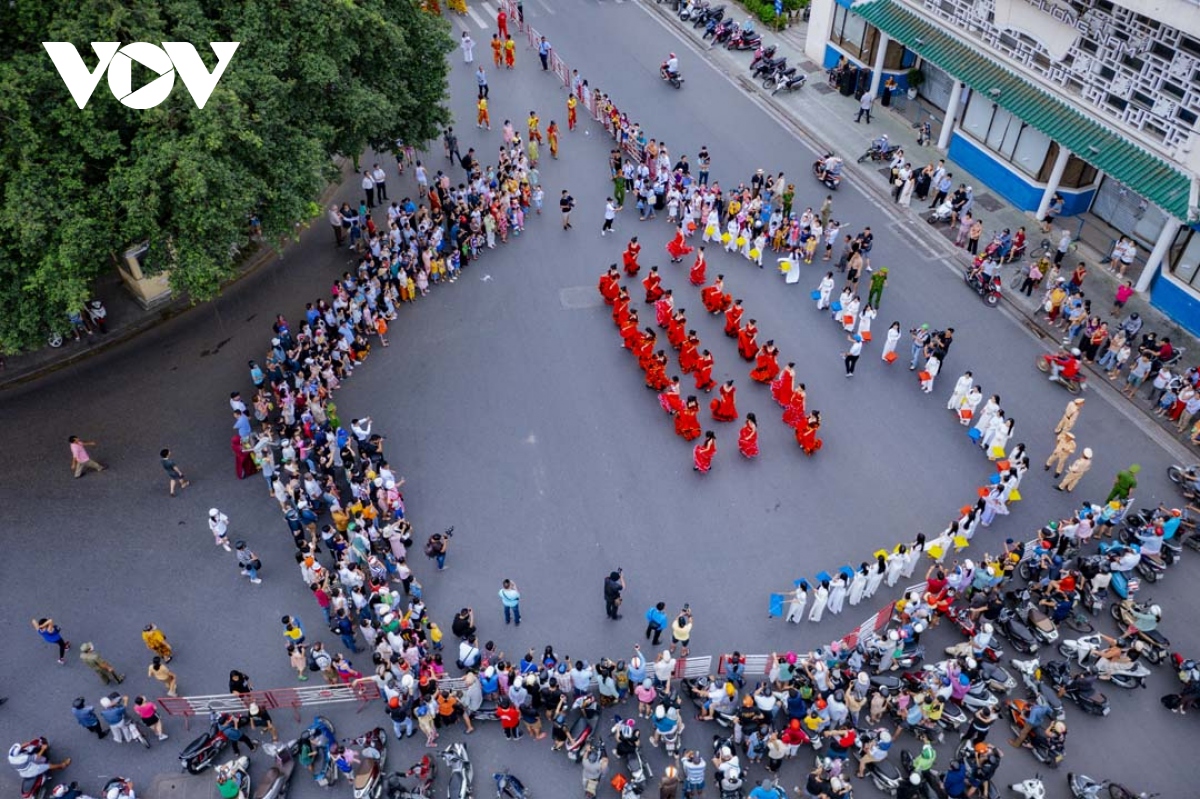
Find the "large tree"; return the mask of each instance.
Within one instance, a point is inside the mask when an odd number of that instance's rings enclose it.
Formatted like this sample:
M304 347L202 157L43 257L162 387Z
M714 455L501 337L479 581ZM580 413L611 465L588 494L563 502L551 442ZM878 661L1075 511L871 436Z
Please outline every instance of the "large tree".
M136 0L76 0L68 4L17 0L0 6L0 350L11 352L43 340L46 328L61 328L67 312L81 307L93 279L130 246L148 241L147 267L169 270L174 288L198 301L211 298L234 269L233 246L245 242L250 214L258 214L266 240L280 241L317 210L312 201L337 173L332 157L433 139L446 119L447 54L453 46L445 20L422 11L415 0ZM84 109L79 109L43 46L44 40L73 43L90 71L97 63L90 42L189 42L211 70L217 65L210 41L241 42L205 107L199 110L178 76L170 96L156 108L136 111L117 102L102 79ZM156 75L135 65L133 89Z

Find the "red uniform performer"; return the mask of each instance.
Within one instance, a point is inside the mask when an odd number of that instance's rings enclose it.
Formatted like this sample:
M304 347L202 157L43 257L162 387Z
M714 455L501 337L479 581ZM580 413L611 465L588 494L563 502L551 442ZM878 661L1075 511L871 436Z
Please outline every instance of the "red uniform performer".
M751 370L750 377L757 382L767 384L771 383L778 374L780 370L777 359L778 350L774 346L772 340L764 344L757 355L755 368Z
M658 395L659 402L664 411L671 415L678 413L683 407L683 400L681 394L680 380L677 376L672 378L670 384Z
M674 302L671 290L666 290L663 296L655 303L656 321L660 328L666 328L671 318L674 307Z
M666 374L666 368L668 361L667 357L663 351L660 350L651 357L646 373L645 383L648 388L657 391L661 391L669 385L670 381Z
M706 280L706 262L703 250L705 249L701 247L695 262L691 268L689 274L689 280L693 285L700 286L704 284Z
M731 379L719 388L719 396L710 401L710 408L713 418L720 422L730 422L738 419L738 412L736 406L736 390Z
M725 334L732 338L737 337L740 327L740 322L744 312L740 299L734 301L732 305L725 311Z
M792 397L795 373L794 370L794 363L789 362L775 379L771 382L771 390L772 396L780 406L786 408L790 402Z
M598 286L600 292L606 304L612 306L620 292L620 286L619 282L620 276L614 266L607 272L601 276Z
M645 303L654 303L661 299L664 293L661 287L661 278L657 271L657 266L652 266L647 276L642 281L645 291Z
M759 453L756 418L753 413L748 413L746 419L745 423L739 432L739 440L738 445L740 453L748 459L756 458Z
M665 246L671 257L671 262L676 263L681 262L683 257L691 253L695 249L687 244L682 227L677 227L677 231L674 239Z
M641 337L636 311L631 311L628 319L625 325L620 329L621 336L624 341L624 346L634 352Z
M821 426L820 419L820 412L814 411L808 418L804 427L797 430L796 437L805 454L810 457L823 446L823 441L816 436Z
M715 382L711 377L714 364L714 358L708 350L704 350L698 358L696 364L693 374L697 389L708 392L715 386Z
M793 392L788 404L785 409L783 416L784 423L798 431L803 428L806 422L806 410L805 406L806 394L804 385L800 384Z
M682 311L674 313L667 327L667 338L672 348L678 350L682 345L687 336L686 323L686 318Z
M698 471L702 473L706 473L711 469L713 458L716 453L716 442L715 433L708 431L705 435L705 440L701 443L696 445L693 450L694 470Z
M725 310L725 295L724 290L723 275L718 275L714 284L703 289L701 293L701 297L707 311L713 314L717 314Z
M694 334L694 331L690 331L693 335L689 335L679 350L679 362L681 370L685 373L691 373L696 369L699 357L699 348L700 340Z
M756 340L756 335L758 331L756 324L756 320L751 319L746 326L740 329L737 334L739 353L743 359L749 361L754 360L759 349Z
M630 241L626 249L623 254L623 263L625 272L628 276L633 277L637 275L639 271L638 256L642 247L638 242L637 237L633 237Z
M686 440L690 441L700 436L701 430L698 421L698 416L700 409L698 402L694 396L689 396L685 405L675 416L675 432Z

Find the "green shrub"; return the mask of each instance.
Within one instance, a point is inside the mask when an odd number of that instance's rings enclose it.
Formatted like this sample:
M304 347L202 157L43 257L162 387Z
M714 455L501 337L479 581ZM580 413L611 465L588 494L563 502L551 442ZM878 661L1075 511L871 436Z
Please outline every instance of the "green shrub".
M750 14L773 29L782 29L788 13L802 9L808 5L808 0L784 0L783 5L784 15L777 17L775 11L775 5L774 0L739 0L740 4L744 6Z

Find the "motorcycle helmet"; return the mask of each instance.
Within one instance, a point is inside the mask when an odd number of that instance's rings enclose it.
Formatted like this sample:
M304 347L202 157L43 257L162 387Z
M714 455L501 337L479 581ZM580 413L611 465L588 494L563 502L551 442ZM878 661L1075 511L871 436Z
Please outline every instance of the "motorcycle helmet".
M882 730L879 736L879 742L883 744L887 744L892 741L891 734L886 730Z
M77 697L73 702L73 707L77 709L81 709L86 706L86 701L84 697Z
M1149 607L1149 612L1155 616L1161 618L1162 614L1161 607L1156 604Z
M412 689L414 680L411 674L406 674L401 677L400 683L401 689L409 693Z
M631 718L625 720L624 726L630 730L632 730L635 728L636 724L635 720Z
M665 718L666 714L666 710L665 706L660 704L656 707L655 712L655 719L661 719Z
M1092 458L1093 454L1091 448L1085 448L1083 452L1083 457L1088 459Z
M985 623L983 626L983 632L988 635L993 635L994 629L991 623Z
M567 673L567 666L564 662L557 665L557 670L559 674L563 674Z
M910 774L908 779L911 785L921 785L922 779L919 773L914 771Z
M975 753L981 755L986 755L990 748L988 744L982 742L975 744L974 749Z
M653 678L647 677L643 679L641 684L643 688L653 688Z
M219 514L219 510L216 508L211 508L209 512L210 518L216 518Z
M1081 351L1077 348L1072 348L1071 351L1071 355L1077 358L1081 356Z
M55 787L51 793L52 799L60 799L66 795L71 789L67 784L60 784Z
M968 670L972 670L976 669L978 665L977 661L974 658L970 657L965 660L966 667Z
M719 755L722 760L728 760L732 758L732 752L728 746L723 746L720 750Z
M398 708L399 704L399 696L391 696L388 700L388 707L393 709Z
M589 763L596 764L600 759L600 754L598 750L594 748L590 748L587 756Z

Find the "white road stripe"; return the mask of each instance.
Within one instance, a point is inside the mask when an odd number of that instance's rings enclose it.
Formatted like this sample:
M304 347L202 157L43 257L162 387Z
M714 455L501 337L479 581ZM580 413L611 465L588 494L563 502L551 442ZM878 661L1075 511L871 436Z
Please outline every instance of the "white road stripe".
M460 15L455 14L453 18L456 26L464 32L468 33L470 32L468 27L463 19Z
M493 8L491 4L485 0L485 1L481 3L481 6L486 13L489 19L494 20L497 18L497 11Z
M467 6L467 13L476 24L482 29L487 29L489 26L487 22L475 11L473 7Z
M539 4L543 7L548 14L553 15L556 13L552 5L544 0L538 0Z

